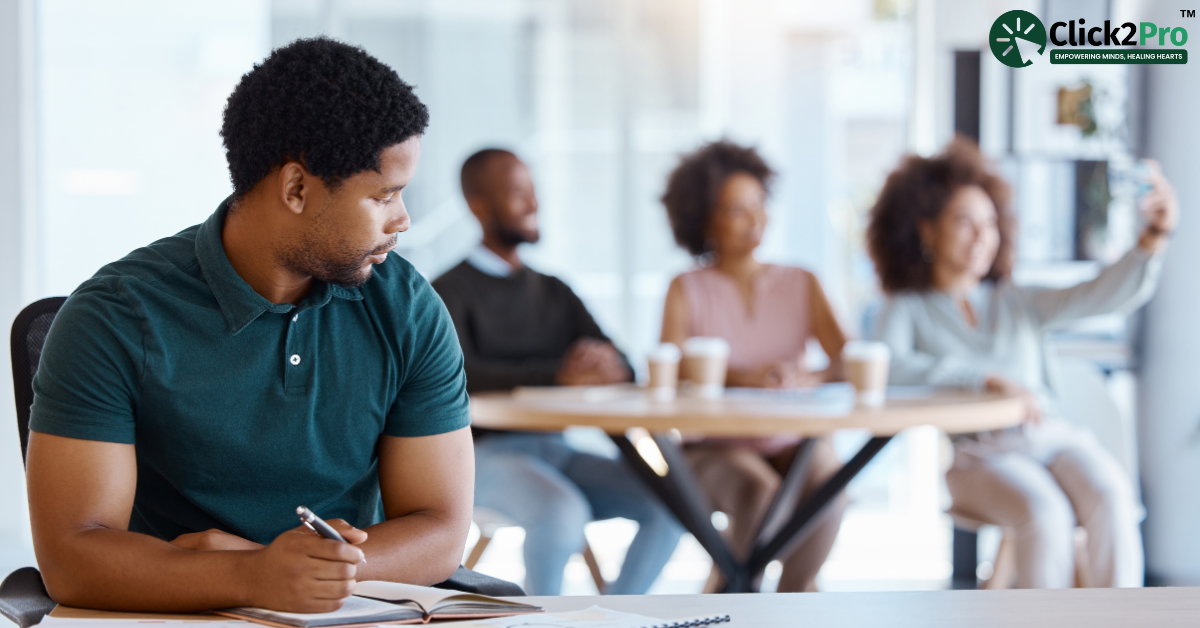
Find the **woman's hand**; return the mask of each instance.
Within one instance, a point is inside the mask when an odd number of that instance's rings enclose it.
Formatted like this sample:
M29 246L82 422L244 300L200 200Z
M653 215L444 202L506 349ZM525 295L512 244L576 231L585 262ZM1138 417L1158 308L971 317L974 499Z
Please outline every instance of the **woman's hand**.
M1165 245L1166 238L1177 226L1179 215L1178 202L1173 188L1163 175L1159 164L1152 160L1147 160L1152 188L1140 202L1140 209L1146 224L1137 244L1146 252L1155 253Z
M985 381L985 388L987 392L1019 397L1024 405L1025 411L1023 422L1030 425L1041 425L1043 416L1037 396L1023 386L1006 378L994 375L988 377Z
M809 370L795 362L784 362L776 364L770 364L751 371L744 371L728 370L727 381L728 386L743 387L783 389L784 388L806 388L818 386L823 383L822 375Z

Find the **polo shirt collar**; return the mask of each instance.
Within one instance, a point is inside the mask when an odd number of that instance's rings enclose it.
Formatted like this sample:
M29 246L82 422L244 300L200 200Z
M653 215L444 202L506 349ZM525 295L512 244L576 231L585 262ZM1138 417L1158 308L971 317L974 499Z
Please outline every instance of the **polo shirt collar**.
M223 201L214 213L199 226L196 236L196 254L202 272L230 327L234 336L265 312L286 313L294 309L304 310L324 307L334 296L348 300L362 300L362 294L358 288L349 288L317 281L310 292L298 307L289 303L277 304L271 302L252 289L232 267L225 253L222 240L222 231L232 196Z

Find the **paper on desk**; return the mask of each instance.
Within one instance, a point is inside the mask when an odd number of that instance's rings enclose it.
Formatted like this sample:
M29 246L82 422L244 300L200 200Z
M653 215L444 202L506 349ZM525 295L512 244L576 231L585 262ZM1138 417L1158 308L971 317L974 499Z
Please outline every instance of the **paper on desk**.
M847 383L832 383L813 388L791 389L739 388L735 387L726 388L723 396L724 400L745 403L759 403L776 404L780 402L786 402L802 409L806 414L817 415L838 416L846 414L854 408L855 402L854 389Z
M695 625L686 620L666 620L615 611L595 606L582 611L559 613L544 613L470 621L439 621L432 625L439 627L456 628L655 628L671 626ZM182 628L185 624L190 628L248 628L256 625L238 620L218 620L214 621L192 620L124 619L77 619L46 616L38 626L45 628L152 628L165 625L170 628Z
M519 386L512 391L513 400L545 402L572 402L595 403L606 402L626 398L640 398L642 393L635 384L618 384L601 386Z
M45 616L38 625L45 628L121 628L125 627L150 628L157 626L181 627L186 626L197 628L249 628L255 625L246 621L227 619L214 615L214 621L198 620L126 619L59 618L51 616Z
M688 620L666 620L639 615L619 612L597 606L593 606L587 610L559 613L536 614L499 618L458 622L437 622L437 627L458 628L652 628L702 624L690 624Z

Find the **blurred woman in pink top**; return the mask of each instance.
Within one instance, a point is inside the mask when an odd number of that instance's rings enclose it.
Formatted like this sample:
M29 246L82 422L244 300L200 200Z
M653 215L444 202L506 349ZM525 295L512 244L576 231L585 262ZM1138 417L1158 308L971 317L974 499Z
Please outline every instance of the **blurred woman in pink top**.
M840 354L846 340L817 278L805 269L761 263L754 257L767 223L765 204L773 172L754 149L723 141L709 144L684 157L669 178L663 199L676 241L698 259L701 267L676 277L667 290L661 341L682 344L689 336L723 337L731 346L726 381L728 386L772 388L806 387L841 378ZM707 440L687 446L687 455L713 507L729 516L728 534L735 552L747 553L797 448L797 438ZM815 578L834 542L845 506L844 496L828 505L814 530L785 561L778 591L815 591ZM815 445L802 491L806 497L841 467L827 438ZM811 372L805 366L805 349L810 338L816 338L832 361L825 371ZM709 589L717 588L717 580L710 577Z

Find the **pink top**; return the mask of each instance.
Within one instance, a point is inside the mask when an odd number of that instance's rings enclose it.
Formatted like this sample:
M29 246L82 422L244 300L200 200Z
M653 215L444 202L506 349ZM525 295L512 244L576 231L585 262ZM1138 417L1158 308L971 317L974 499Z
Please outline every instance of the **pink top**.
M684 273L680 278L688 305L689 323L688 336L720 337L730 343L729 369L750 370L770 364L803 360L807 342L811 334L809 289L809 272L801 268L766 264L764 269L755 281L751 309L747 310L745 302L733 279L713 268L703 268Z
M794 267L766 265L763 271L755 280L752 299L753 306L749 310L733 279L713 268L703 268L684 273L680 278L688 305L689 323L688 336L721 337L730 344L729 369L750 370L787 361L802 363L811 332L808 270ZM775 456L801 439L788 436L766 438L744 439L705 439L711 442L737 443L769 456Z

